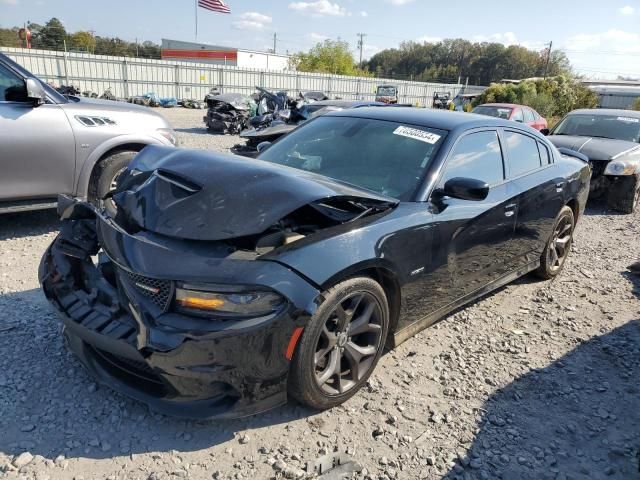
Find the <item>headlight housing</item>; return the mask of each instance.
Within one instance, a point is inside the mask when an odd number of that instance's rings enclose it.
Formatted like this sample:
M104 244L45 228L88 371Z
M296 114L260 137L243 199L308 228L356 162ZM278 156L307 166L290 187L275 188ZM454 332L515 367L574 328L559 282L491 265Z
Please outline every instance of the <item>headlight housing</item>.
M169 128L159 128L161 129L157 129L157 132L170 142L172 145L177 146L178 142L177 136L176 135L173 129Z
M176 287L175 306L178 311L190 315L228 319L243 319L263 317L275 313L284 305L285 299L277 293L269 290L247 289L237 289L232 287L191 285L183 284Z
M614 160L608 163L605 169L604 174L617 176L632 175L640 171L640 160L632 159L624 159L619 160Z

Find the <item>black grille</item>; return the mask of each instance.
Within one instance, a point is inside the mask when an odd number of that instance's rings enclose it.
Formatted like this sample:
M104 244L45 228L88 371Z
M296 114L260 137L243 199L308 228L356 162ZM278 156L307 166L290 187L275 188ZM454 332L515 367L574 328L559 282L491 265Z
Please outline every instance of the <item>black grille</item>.
M147 277L124 270L122 270L126 279L130 285L143 295L148 298L157 306L163 310L168 308L172 298L173 292L173 285L171 281L155 279Z

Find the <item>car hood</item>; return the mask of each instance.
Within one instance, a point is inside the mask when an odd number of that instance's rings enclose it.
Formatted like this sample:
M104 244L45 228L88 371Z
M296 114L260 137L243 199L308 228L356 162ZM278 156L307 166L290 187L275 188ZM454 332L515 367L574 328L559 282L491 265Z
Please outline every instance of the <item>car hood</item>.
M240 137L248 139L267 137L275 135L283 135L290 132L299 126L295 124L277 123L279 124L269 126L264 128L260 129L247 130L241 133Z
M148 145L135 158L123 174L113 195L113 200L117 207L116 221L130 229L144 230L175 238L194 240L223 240L261 234L288 215L305 206L329 199L344 199L376 205L396 206L397 200L344 184L322 176L266 162L237 156Z
M590 160L601 161L609 161L619 157L636 149L640 149L640 145L636 143L623 140L580 136L551 135L547 138L558 148L567 148L581 153L587 156Z
M73 111L78 114L84 111L88 114L95 114L95 112L116 112L120 113L127 112L146 114L160 117L161 115L148 107L125 102L91 98L76 96L72 96L68 103L60 105L66 110Z

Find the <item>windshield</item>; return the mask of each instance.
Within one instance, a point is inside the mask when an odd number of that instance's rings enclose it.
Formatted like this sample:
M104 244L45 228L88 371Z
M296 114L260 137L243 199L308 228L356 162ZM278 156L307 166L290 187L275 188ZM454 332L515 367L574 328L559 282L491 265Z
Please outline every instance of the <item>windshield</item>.
M478 106L471 111L474 113L494 117L508 120L511 116L512 108L507 107L487 106Z
M395 96L397 93L397 89L394 87L378 87L377 91L377 95L380 96Z
M640 119L621 115L572 114L564 118L554 131L553 135L567 135L597 137L623 140L640 143Z
M404 201L410 201L419 185L430 162L435 156L447 133L441 130L402 124L394 122L361 118L322 116L297 129L261 153L258 159L322 175Z

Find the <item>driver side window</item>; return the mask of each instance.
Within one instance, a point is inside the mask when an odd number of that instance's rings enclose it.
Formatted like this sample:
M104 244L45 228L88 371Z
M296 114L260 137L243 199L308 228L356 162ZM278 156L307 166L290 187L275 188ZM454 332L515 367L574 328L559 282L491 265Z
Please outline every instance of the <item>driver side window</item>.
M18 76L8 69L4 65L0 64L0 102L23 102L28 101L26 91L25 83L22 78Z
M504 171L502 150L496 131L482 131L464 136L454 147L445 166L444 173L437 187L442 188L447 181L456 177L462 177L485 181L490 186L502 182L504 178Z

